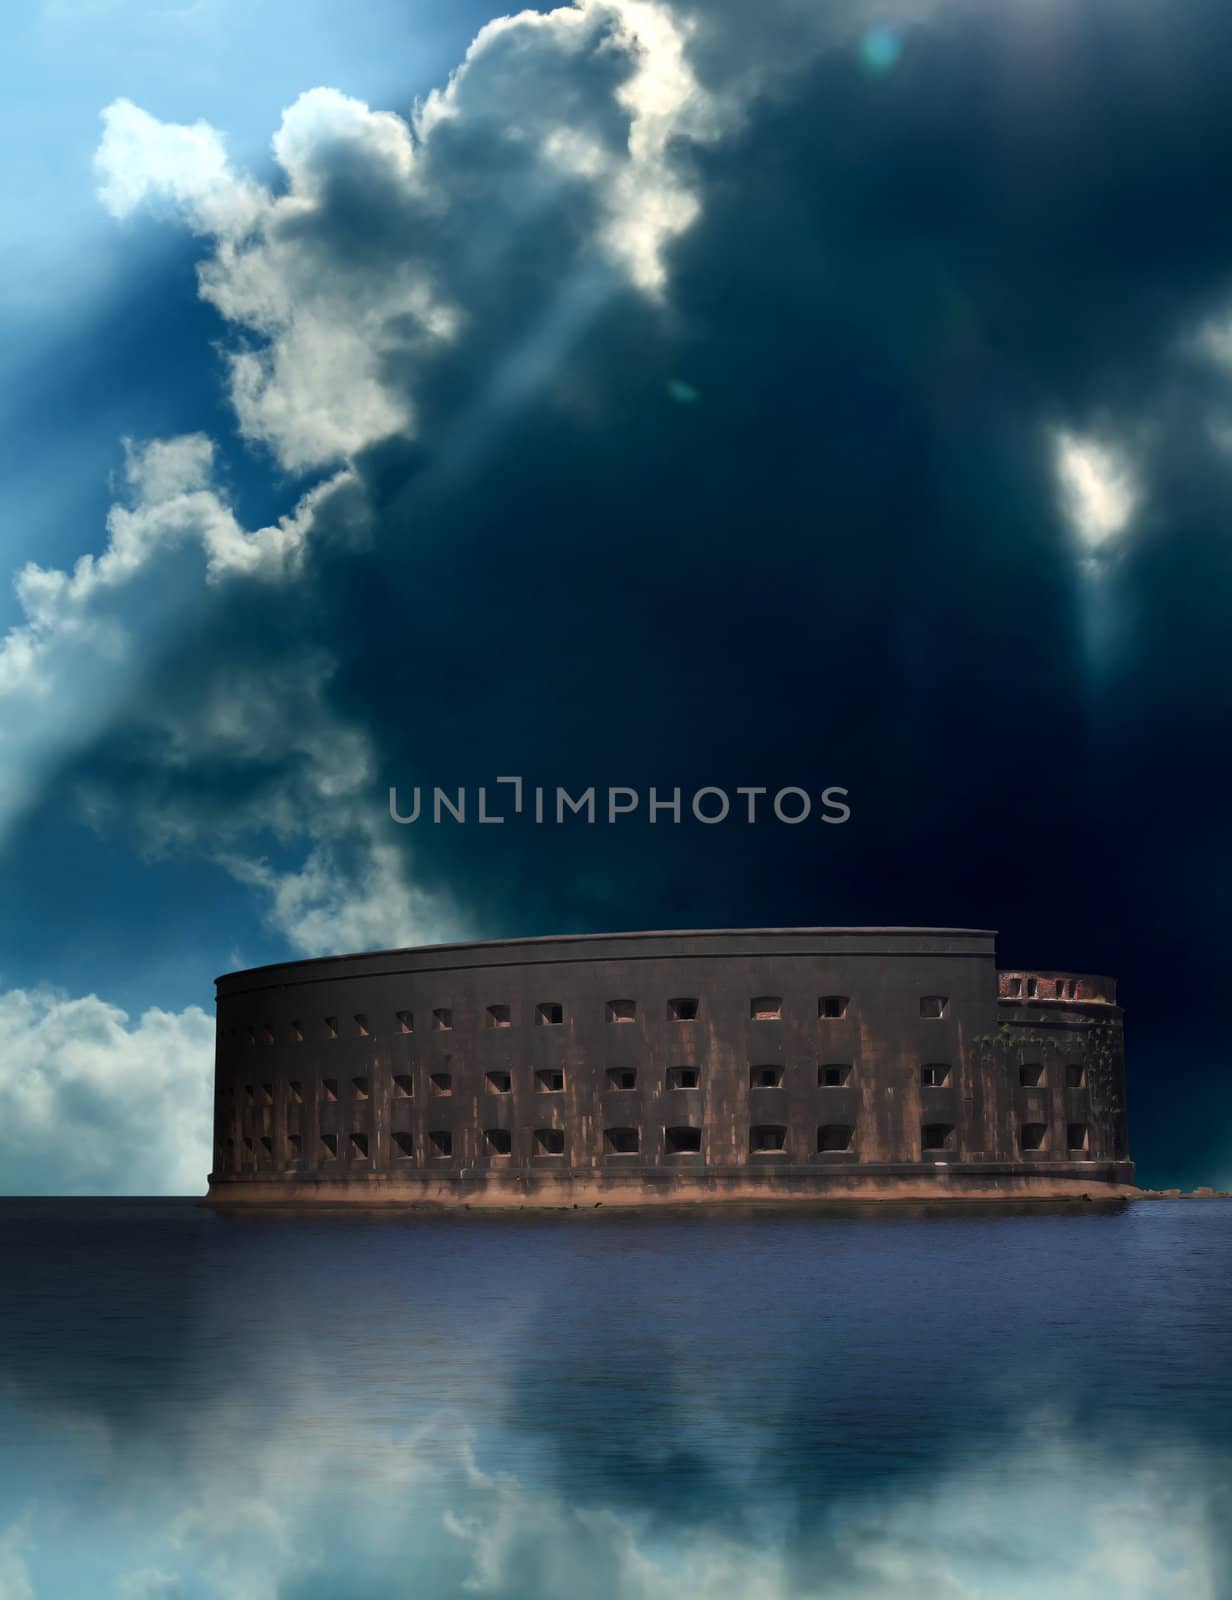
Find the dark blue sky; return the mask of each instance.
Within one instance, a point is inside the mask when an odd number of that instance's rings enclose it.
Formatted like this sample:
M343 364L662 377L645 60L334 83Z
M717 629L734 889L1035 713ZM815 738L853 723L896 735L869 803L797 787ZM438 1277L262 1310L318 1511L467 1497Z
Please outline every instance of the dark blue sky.
M220 27L202 33L193 71L153 73L150 18L131 12L132 55L61 73L30 195L64 184L57 229L28 250L16 373L4 490L11 568L37 562L7 606L3 867L10 905L0 982L25 1086L9 1087L0 1182L20 1189L29 1151L54 1146L57 1112L114 1123L115 1171L143 1130L126 1109L135 1063L156 1061L162 1100L201 1139L210 980L221 969L311 951L438 938L661 926L881 922L997 926L1003 961L1117 973L1129 1019L1131 1139L1146 1183L1229 1181L1229 1102L1219 1000L1226 947L1229 497L1232 474L1232 218L1223 193L1232 157L1232 16L1208 0L813 7L599 3L487 28L442 97L485 13L412 9L373 8L362 23L320 0L276 78L263 83ZM854 812L848 826L393 827L384 812L387 785L477 785L511 771L550 786L846 785ZM109 1181L99 1167L64 1158L65 1187Z

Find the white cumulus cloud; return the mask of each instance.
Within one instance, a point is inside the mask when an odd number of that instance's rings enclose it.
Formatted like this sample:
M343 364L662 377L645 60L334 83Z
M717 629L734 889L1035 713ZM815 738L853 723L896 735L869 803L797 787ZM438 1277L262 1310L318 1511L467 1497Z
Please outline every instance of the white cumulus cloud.
M406 861L375 830L382 799L370 737L332 712L327 695L335 664L323 649L291 641L275 654L258 635L247 655L235 648L205 649L191 670L168 675L153 669L158 652L176 628L215 602L227 608L254 582L282 592L296 579L324 506L346 536L363 523L361 494L346 468L307 492L290 515L252 534L243 529L215 483L211 441L195 434L128 450L125 500L111 508L103 552L82 556L70 571L27 564L15 581L25 619L0 642L0 699L8 734L0 755L0 829L12 824L35 799L49 770L116 729L141 746L141 761L123 782L83 779L77 790L84 815L100 832L114 826L131 831L146 849L203 856L258 893L267 922L299 952L436 941L461 927L457 914L411 886ZM254 840L272 838L300 852L299 866L272 868ZM195 779L222 769L231 775L225 798Z
M50 989L13 989L0 994L0 1037L5 1041L0 1071L0 1169L7 1192L22 1194L193 1194L203 1192L209 1167L214 1023L198 1006L174 1014L154 1007L135 1019L94 994L74 998Z
M100 179L99 196L108 212L122 218L150 199L164 199L185 206L208 230L235 234L254 222L259 204L258 190L233 171L227 159L223 137L205 121L184 125L161 122L127 99L118 99L103 111L104 133L94 159Z
M276 582L295 576L321 499L345 494L352 484L344 472L311 490L288 517L251 534L243 530L213 479L213 446L204 435L189 435L127 450L127 496L110 509L103 552L81 556L70 571L29 563L16 574L15 587L24 618L0 641L0 699L7 735L0 753L0 832L34 799L49 767L98 736L138 689L177 620L202 605L210 589L236 578Z
M666 248L698 215L701 200L678 158L679 142L709 140L721 131L718 110L688 64L686 24L657 0L579 0L579 4L496 19L479 31L459 69L406 120L323 86L310 89L285 111L272 148L283 181L273 191L256 184L229 164L221 135L204 124L164 125L124 100L109 106L96 161L103 203L118 216L152 201L175 206L214 246L200 270L201 293L249 340L230 355L230 396L245 435L270 447L283 467L300 470L338 462L381 438L414 431L417 373L456 338L471 314L463 282L466 253L486 246L496 279L512 232L534 245L551 227L571 243L555 266L563 293L570 274L599 258L645 295L660 296L666 287ZM506 314L515 319L526 310L511 287Z

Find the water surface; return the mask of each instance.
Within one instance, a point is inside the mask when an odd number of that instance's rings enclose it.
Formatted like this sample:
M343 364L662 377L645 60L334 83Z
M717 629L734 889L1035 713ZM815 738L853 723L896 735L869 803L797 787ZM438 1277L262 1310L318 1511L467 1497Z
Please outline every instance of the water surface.
M379 1596L752 1600L1131 1596L1205 1600L1231 1595L1228 1528L1232 1528L1232 1203L1184 1202L1013 1213L1001 1210L429 1217L350 1213L218 1215L190 1201L0 1201L0 1597L372 1599Z

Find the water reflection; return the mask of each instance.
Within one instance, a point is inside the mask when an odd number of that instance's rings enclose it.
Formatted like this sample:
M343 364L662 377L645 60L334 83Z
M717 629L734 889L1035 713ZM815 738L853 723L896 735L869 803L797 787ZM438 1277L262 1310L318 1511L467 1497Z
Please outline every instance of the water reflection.
M186 1203L0 1203L5 1273L0 1353L0 1596L364 1597L397 1595L801 1600L805 1597L1170 1596L1209 1600L1227 1579L1232 1401L1225 1359L1232 1207L1141 1207L1092 1212L571 1218L218 1217Z

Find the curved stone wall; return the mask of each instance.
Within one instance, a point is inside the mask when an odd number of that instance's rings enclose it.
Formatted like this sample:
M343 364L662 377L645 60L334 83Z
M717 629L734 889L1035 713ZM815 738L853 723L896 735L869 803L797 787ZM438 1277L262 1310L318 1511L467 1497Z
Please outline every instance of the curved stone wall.
M219 978L214 1163L209 1196L220 1203L325 1202L533 1205L631 1204L728 1199L1116 1194L1132 1192L1123 1098L1122 1020L1111 981L1078 974L997 972L992 932L948 929L821 928L601 935L440 946L281 964Z

